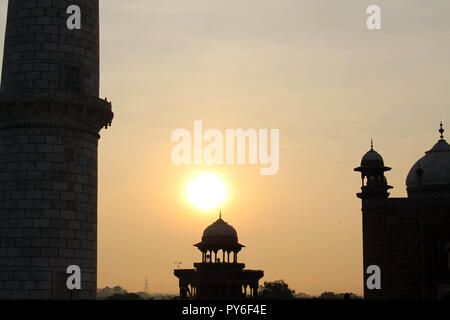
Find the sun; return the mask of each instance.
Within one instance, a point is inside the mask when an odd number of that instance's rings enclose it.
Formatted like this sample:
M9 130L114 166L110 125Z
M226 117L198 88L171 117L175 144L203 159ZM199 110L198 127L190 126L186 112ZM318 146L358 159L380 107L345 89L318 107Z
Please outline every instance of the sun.
M226 196L226 189L224 184L222 180L215 175L211 173L203 173L198 175L190 181L187 187L187 197L192 204L197 207L201 209L206 210L216 208L225 200Z

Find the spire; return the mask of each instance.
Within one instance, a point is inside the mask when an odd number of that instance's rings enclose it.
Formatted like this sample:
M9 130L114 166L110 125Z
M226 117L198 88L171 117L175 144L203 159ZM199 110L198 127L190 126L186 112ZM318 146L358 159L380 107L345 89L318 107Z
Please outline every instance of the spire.
M222 219L222 214L220 209L219 212L219 219Z
M373 139L371 139L371 150L373 150Z
M439 131L441 140L444 140L444 138L443 134L445 130L443 128L443 124L441 120L440 124L440 128Z

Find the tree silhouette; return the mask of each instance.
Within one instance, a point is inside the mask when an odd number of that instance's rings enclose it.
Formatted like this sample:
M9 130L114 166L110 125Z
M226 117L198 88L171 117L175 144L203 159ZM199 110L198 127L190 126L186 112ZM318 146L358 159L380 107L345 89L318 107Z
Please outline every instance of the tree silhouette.
M286 300L295 299L295 290L290 289L287 283L283 280L278 280L271 282L264 282L264 286L260 286L259 293L257 297L259 299L267 299L282 300Z

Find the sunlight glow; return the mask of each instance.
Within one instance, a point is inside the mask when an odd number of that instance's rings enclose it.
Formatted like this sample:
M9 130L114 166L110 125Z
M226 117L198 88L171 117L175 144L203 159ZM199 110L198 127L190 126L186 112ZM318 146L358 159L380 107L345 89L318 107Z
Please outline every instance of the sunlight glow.
M190 202L195 206L201 209L212 209L217 207L225 200L226 196L226 189L223 181L213 174L209 173L202 173L197 176L189 182L187 189L187 196Z

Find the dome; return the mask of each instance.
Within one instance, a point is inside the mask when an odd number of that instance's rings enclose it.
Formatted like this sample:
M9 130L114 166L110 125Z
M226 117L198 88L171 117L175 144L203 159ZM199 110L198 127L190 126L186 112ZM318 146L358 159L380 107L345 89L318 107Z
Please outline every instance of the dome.
M370 178L376 176L381 178L383 176L383 172L391 170L391 168L384 166L384 161L382 157L378 152L373 149L373 139L371 142L371 147L369 151L365 153L361 160L361 163L359 167L354 169L356 171L361 172L362 178L367 177L370 181Z
M406 180L406 184L408 188L419 186L419 177L416 172L419 168L423 171L422 180L422 186L431 186L450 185L450 145L444 140L440 140L435 144L431 150L427 151L425 155L414 164L410 170Z
M373 140L371 140L371 147L369 151L365 153L361 160L361 165L360 169L367 168L373 168L384 167L384 161L382 157L378 152L373 149Z
M194 246L211 247L211 246L218 247L223 246L227 247L229 246L242 247L244 246L238 243L238 238L236 230L230 225L226 222L220 217L219 219L205 229L200 243L199 243Z
M220 238L229 240L233 240L237 243L237 233L235 229L230 225L220 218L205 229L203 233L202 241L215 238L215 239Z
M446 194L450 194L450 146L443 137L443 130L441 124L441 139L420 159L413 165L409 172L406 180L406 184L409 196L413 196L418 192L417 188L421 186L423 192L427 194L437 195Z
M362 166L367 165L377 165L377 164L382 166L384 165L384 161L381 155L372 148L362 157L361 164Z

